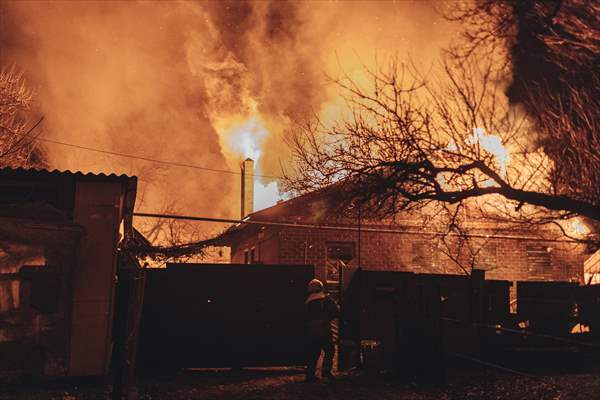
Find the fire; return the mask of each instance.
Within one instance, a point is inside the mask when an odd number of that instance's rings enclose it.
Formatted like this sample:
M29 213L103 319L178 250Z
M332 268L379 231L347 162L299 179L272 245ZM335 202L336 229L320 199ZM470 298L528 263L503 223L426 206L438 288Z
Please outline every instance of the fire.
M257 109L257 103L251 99L248 102L248 114L241 116L218 116L213 118L215 127L221 139L222 146L228 153L229 158L252 158L257 165L262 154L261 150L264 140L269 134Z
M233 128L231 132L228 136L229 148L246 158L252 158L255 162L259 161L261 154L261 143L267 135L267 132L256 116L252 116L245 122Z
M223 147L228 150L228 157L232 163L239 164L240 159L250 158L255 161L254 198L254 207L256 211L273 205L281 198L278 186L277 181L264 182L264 178L261 177L262 171L262 166L260 162L265 139L269 136L269 132L264 124L263 119L258 110L257 102L252 99L248 100L248 114L243 117L218 118L215 122L215 126L219 134L224 145Z
M455 24L439 18L438 10L427 2L295 2L261 1L231 2L224 6L209 2L114 2L109 8L102 2L63 2L53 3L39 2L3 2L2 11L15 27L0 33L3 45L2 62L20 64L39 93L39 112L44 115L44 135L65 142L158 159L173 160L220 169L238 170L241 160L249 156L257 161L257 174L277 175L279 162L286 164L290 159L281 153L283 132L293 120L311 117L327 104L341 104L342 100L331 80L349 73L354 77L367 67L377 70L377 54L409 54L425 65L432 64L456 31ZM51 168L104 172L128 173L140 176L141 193L147 186L144 209L161 210L165 203L177 202L181 213L216 216L237 215L237 180L230 175L166 167L156 168L151 163L98 155L69 147L48 146ZM257 178L256 197L274 198L277 184ZM436 29L421 30L424 21L435 21Z
M505 177L507 164L510 162L510 154L508 150L504 145L500 136L490 134L486 134L485 129L477 127L479 128L474 128L472 137L466 142L473 145L478 144L485 150L494 156L500 167L500 176Z
M576 236L582 237L590 233L590 229L588 227L583 221L581 218L575 218L570 221L568 228Z

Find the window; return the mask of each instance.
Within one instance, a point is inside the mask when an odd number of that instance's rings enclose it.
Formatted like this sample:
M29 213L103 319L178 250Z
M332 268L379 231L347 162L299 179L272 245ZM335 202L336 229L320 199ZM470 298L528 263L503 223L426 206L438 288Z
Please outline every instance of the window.
M355 256L355 242L332 242L327 244L327 258L326 262L327 266L327 281L339 282L339 270L354 260Z
M46 266L45 251L44 246L24 244L20 242L0 241L0 313L8 312L29 306L39 309L37 299L42 292L49 292L50 297L58 294L59 289L49 284L58 276L55 270ZM31 288L31 281L36 281L35 288ZM22 299L31 304L21 304ZM31 297L35 298L32 303Z
M252 264L258 262L257 258L256 249L255 247L252 247L249 249L244 250L244 264Z

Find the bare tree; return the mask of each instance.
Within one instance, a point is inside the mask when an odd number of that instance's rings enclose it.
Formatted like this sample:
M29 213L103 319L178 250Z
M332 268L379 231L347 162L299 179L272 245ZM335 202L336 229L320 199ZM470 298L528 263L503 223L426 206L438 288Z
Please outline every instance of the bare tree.
M444 10L447 17L462 22L466 40L461 42L451 50L452 57L464 59L483 48L498 47L504 50L503 55L507 63L504 73L511 83L505 91L512 103L520 104L535 123L536 134L531 141L553 161L551 174L558 192L572 198L593 203L600 197L600 132L600 79L597 72L600 61L600 3L586 0L483 0L470 3L460 3L458 7Z
M531 145L528 120L504 100L500 73L494 70L491 62L485 63L470 59L459 62L447 61L443 70L443 79L436 82L428 81L412 66L395 62L371 74L371 87L365 88L348 78L338 81L352 110L352 116L327 127L318 121L293 132L289 141L294 152L297 167L287 175L287 189L306 191L342 182L346 196L367 205L369 209L384 215L393 215L402 210L418 208L433 201L456 203L469 198L491 195L499 195L514 203L514 210L520 210L524 204L543 207L559 216L576 213L600 221L600 209L597 198L578 197L565 190L556 178L554 164L541 149Z
M372 84L363 88L347 77L337 82L346 94L354 115L333 126L325 126L318 121L294 132L290 140L299 167L288 174L287 188L302 192L337 183L342 202L357 199L374 214L390 216L404 210L444 208L439 202L450 204L457 210L468 199L469 209L490 221L519 228L550 224L565 236L579 240L566 227L565 220L582 214L597 229L600 224L600 177L598 119L600 115L597 70L600 45L600 6L585 0L546 1L520 0L483 0L474 2L451 3L448 16L463 23L465 39L449 49L441 82L427 80L413 67L394 62L382 69L371 72ZM448 226L448 235L442 238L440 247L462 269L468 269L481 249L473 246L459 214L446 210L439 222ZM490 134L500 136L501 143L492 144ZM514 103L522 103L526 116L519 112ZM510 160L500 151L499 147L507 148ZM589 241L597 248L598 240ZM460 256L461 251L473 257Z
M459 58L451 57L446 60L439 77L427 79L412 65L394 61L370 73L371 81L368 86L361 85L346 76L337 81L352 112L350 116L328 126L317 120L290 133L289 141L295 156L295 169L286 173L286 189L302 193L334 185L342 207L348 203L359 204L365 214L386 217L409 213L435 214L437 226L447 226L447 235L441 236L437 248L466 273L481 261L481 253L487 244L485 237L472 237L471 229L458 211L463 205L471 214L496 222L497 229L522 228L523 222L530 225L555 224L564 231L561 221L578 215L600 221L600 206L598 198L579 196L566 188L556 176L556 164L531 137L535 127L524 114L509 104L505 96L504 73L493 58Z
M32 134L35 129L42 119L31 125L27 114L31 107L33 96L31 90L26 87L22 74L14 68L0 70L0 167L45 167L45 158L43 150L36 143Z

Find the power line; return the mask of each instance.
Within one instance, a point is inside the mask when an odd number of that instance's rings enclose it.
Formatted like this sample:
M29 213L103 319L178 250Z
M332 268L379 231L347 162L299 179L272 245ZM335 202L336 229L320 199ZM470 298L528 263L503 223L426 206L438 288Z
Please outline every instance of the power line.
M127 158L140 160L162 164L195 169L218 173L224 173L236 175L240 175L243 173L230 170L211 168L193 164L183 163L171 161L161 160L129 154L94 148L60 141L44 138L37 138L37 140L60 145L106 154ZM277 179L283 179L283 177L278 176L266 175L252 174L253 176L262 178Z
M37 122L12 145L3 153L0 154L0 157L3 157L21 149L23 145L27 144L31 144L31 142L39 137L40 133L27 143L22 143L28 136L43 120L45 116L41 116Z
M217 218L198 216L191 216L172 214L150 213L134 212L133 216L152 218L160 218L223 223L242 224L285 227L325 230L330 230L355 231L379 233L400 234L427 236L461 236L463 235L451 232L442 232L438 231L422 230L374 228L362 226L355 226L333 225L325 224L321 225L313 224L301 224L286 222L265 221L246 219L242 220L238 219ZM523 236L503 235L466 234L467 237L482 238L488 238L550 242L564 242L571 243L575 241L565 239L547 239Z
M358 228L343 226L319 225L283 223L263 221L255 221L200 217L160 214L134 213L134 215L139 216L159 218L182 219L201 221L215 222L255 224L281 226L291 226L299 228L344 230L360 230L372 232L415 234L434 236L460 236L459 234L443 232L427 231L414 231L387 229ZM242 175L241 172L229 170L212 168L191 164L161 160L129 154L94 148L45 138L37 137L36 140L106 154L122 157L175 166L189 168L218 173L223 173L235 175ZM582 241L571 239L548 239L532 237L524 237L503 235L467 234L468 237L492 238L498 238L524 240L546 242L556 242L579 243ZM256 177L281 180L285 178L280 176L251 174ZM42 121L43 117L30 129L32 130Z

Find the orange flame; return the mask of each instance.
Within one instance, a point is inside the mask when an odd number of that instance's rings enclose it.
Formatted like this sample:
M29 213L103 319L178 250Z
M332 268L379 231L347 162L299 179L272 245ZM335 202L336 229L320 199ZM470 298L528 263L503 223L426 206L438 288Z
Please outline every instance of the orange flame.
M263 182L261 175L262 166L260 162L264 145L264 141L270 134L268 130L264 125L262 117L258 111L257 106L257 102L249 98L248 103L249 114L243 117L218 119L214 124L220 136L231 162L235 164L239 164L240 159L250 158L255 161L254 198L255 211L272 206L281 198L277 181Z
M568 230L572 232L575 235L573 236L582 237L590 233L590 231L589 227L585 224L581 218L573 218L568 225Z
M478 128L473 129L473 136L467 142L474 145L478 144L485 150L494 156L500 167L500 176L505 177L506 175L506 168L510 160L510 153L504 145L500 136L491 134L486 134L484 128Z

